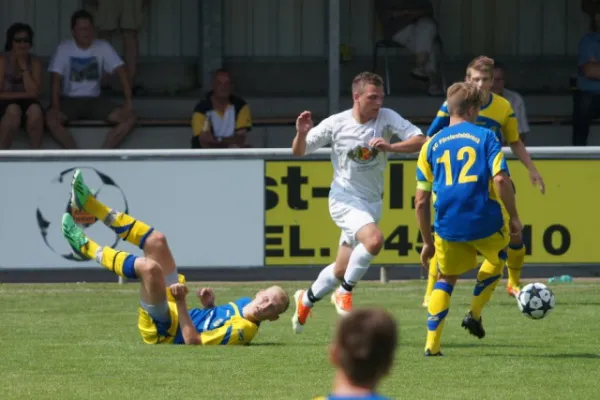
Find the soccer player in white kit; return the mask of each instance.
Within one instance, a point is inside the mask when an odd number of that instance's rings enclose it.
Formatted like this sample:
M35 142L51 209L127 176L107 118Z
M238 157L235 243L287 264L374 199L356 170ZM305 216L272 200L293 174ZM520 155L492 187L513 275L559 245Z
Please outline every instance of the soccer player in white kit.
M292 146L293 155L300 156L309 154L324 146L332 145L331 161L334 167L334 175L329 196L329 208L331 217L341 230L340 244L335 262L323 269L309 290L298 290L295 294L296 309L292 320L294 331L300 333L314 304L341 284L330 298L339 315L346 315L352 308L352 290L365 274L372 260L380 251L385 240L377 224L382 212L383 177L387 162L387 152L418 153L426 140L421 130L392 110L382 107L384 95L382 78L373 73L363 72L355 77L352 84L353 108L333 115L313 127L310 110L302 112L297 119L296 125L297 133ZM395 135L402 140L390 145L390 140Z

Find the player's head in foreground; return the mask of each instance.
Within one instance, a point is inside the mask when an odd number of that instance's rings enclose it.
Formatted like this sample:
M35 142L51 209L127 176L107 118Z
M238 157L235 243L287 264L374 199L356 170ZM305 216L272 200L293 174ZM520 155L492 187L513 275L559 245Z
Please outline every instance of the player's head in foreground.
M494 60L485 56L479 56L471 61L468 65L466 71L466 76L465 81L475 84L483 92L485 100L488 100L490 94L494 83Z
M347 315L341 318L338 324L333 342L330 348L330 362L337 368L334 380L333 394L351 396L371 393L375 391L381 379L389 373L394 361L398 337L398 330L396 321L392 316L382 309L355 309Z
M278 320L280 315L286 312L289 306L289 297L285 291L279 286L271 286L258 292L253 300L245 309L245 317L254 321L259 322L267 320L272 321Z
M450 86L447 91L447 105L451 120L458 122L463 120L471 122L475 122L479 113L479 111L485 100L483 90L482 92L476 84L468 82L457 82Z
M363 72L355 76L352 83L353 110L362 120L358 122L364 122L376 118L383 103L384 96L383 83L383 79L377 74L370 72Z

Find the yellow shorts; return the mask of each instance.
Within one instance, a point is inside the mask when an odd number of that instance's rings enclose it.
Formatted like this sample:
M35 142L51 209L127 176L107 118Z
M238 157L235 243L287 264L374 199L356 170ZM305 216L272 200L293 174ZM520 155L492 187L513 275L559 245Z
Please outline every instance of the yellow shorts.
M506 248L509 242L508 230L504 226L501 231L485 238L467 242L452 242L444 240L437 235L434 236L435 250L439 270L443 275L457 276L462 274L477 267L477 252L481 253L482 256L495 266L502 267L506 260Z
M138 328L145 344L172 344L176 336L179 324L178 321L178 314L176 304L173 297L168 288L167 289L167 301L169 309L170 320L170 324L163 326L158 326L154 320L150 316L141 306L138 309ZM178 278L180 283L185 283L185 276L179 273Z

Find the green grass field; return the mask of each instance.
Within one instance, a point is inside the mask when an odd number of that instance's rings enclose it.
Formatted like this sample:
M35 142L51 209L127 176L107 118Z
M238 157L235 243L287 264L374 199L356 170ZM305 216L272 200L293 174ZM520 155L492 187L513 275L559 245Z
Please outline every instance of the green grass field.
M308 399L328 392L333 374L325 353L336 321L335 311L327 301L316 306L303 334L295 335L291 329L290 319L293 307L279 321L264 324L253 345L245 347L215 347L153 346L142 344L136 327L138 290L137 284L102 284L0 285L0 398L5 399L223 399ZM381 392L396 399L589 399L598 398L600 362L600 281L581 281L571 284L553 286L558 306L546 320L532 321L519 314L516 304L500 287L484 315L487 337L481 341L469 336L459 325L468 308L473 282L463 281L454 292L452 307L446 323L443 341L444 358L423 358L426 313L421 304L424 282L362 283L355 291L355 306L383 306L397 317L400 325L400 344L393 373L382 383ZM255 293L263 284L220 284L213 284L220 302ZM287 282L282 286L291 293L307 283ZM198 304L190 295L190 305ZM201 285L190 283L192 290Z

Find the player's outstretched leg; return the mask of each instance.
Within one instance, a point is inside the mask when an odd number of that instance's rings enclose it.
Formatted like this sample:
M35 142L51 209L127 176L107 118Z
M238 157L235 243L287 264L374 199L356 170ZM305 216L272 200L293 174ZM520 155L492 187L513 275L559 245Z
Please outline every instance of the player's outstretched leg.
M308 290L300 290L296 292L294 296L296 308L292 320L292 325L294 332L301 333L315 303L319 301L336 288L340 284L340 280L336 275L336 266L341 265L347 265L353 248L343 243L339 248L335 263L330 264L321 271L318 277Z
M335 305L337 313L343 316L348 314L352 309L352 290L363 277L369 268L372 260L380 251L383 246L384 239L380 229L375 223L369 223L358 230L356 234L356 239L359 243L354 247L348 261L340 287L331 295L331 302Z
M136 279L137 277L134 266L136 257L126 252L116 250L109 247L102 247L92 240L87 237L84 232L74 221L70 214L64 213L62 220L62 231L65 238L74 252L83 258L95 260L107 269L122 277Z
M150 226L124 213L114 210L97 200L83 180L83 174L79 169L74 172L72 184L71 205L73 207L87 211L115 232L120 238L129 242L143 249L147 238L154 229Z
M428 306L427 339L425 349L425 356L441 356L441 338L444 322L449 310L451 297L457 277L451 276L445 276L441 275L439 280L435 283Z
M432 293L434 289L435 284L437 281L438 276L437 259L435 255L431 259L429 264L428 275L428 279L427 284L426 291L423 302L423 307L428 307L429 302Z
M520 282L521 274L524 264L526 250L523 242L521 241L515 244L510 243L507 251L508 255L507 263L508 277L507 291L508 295L514 297L518 295L521 286Z
M501 260L496 266L486 259L480 268L478 272L476 285L474 289L471 308L470 312L466 315L461 324L461 326L468 330L471 334L481 339L485 336L485 331L483 327L481 314L483 309L490 299L496 286L497 286L502 276L502 271L505 260Z

